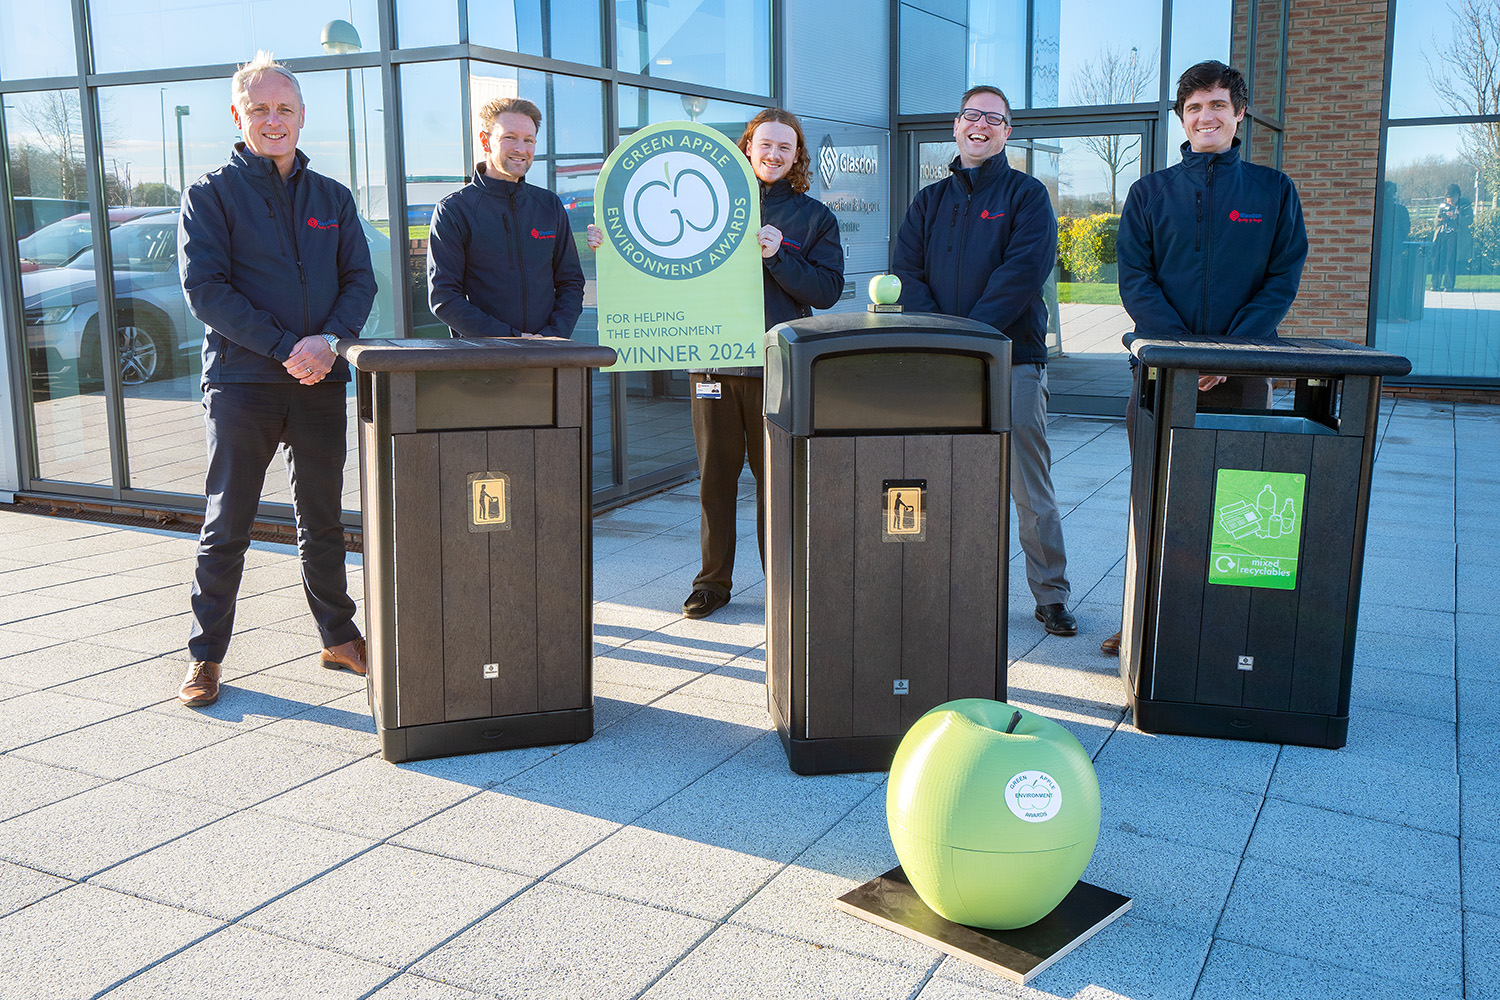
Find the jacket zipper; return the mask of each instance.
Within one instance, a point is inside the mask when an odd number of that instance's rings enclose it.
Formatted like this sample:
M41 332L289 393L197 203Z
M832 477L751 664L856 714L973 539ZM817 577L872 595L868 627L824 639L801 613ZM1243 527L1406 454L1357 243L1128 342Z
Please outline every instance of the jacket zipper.
M531 332L524 329L529 323L529 311L527 305L526 275L523 256L521 252L520 243L519 221L517 217L515 192L509 195L509 215L503 216L508 234L511 240L513 267L520 272L521 301L523 326L521 332Z
M1212 241L1210 233L1209 238L1204 240L1205 257L1204 278L1202 285L1202 307L1200 317L1200 335L1206 335L1208 331L1210 296L1210 282L1209 277L1212 273ZM1210 226L1214 211L1213 194L1214 173L1217 157L1208 164L1206 187L1209 196L1208 215ZM1203 209L1200 196L1199 210L1200 224L1200 232L1202 228Z
M307 278L304 265L300 258L300 252L293 233L288 233L291 243L294 258L299 274L304 321L303 337L311 336L310 309L308 298ZM285 208L281 223L286 225L291 216L291 205L286 195L285 180L273 169L276 182L279 183L278 196ZM278 225L278 235L281 235L280 225Z

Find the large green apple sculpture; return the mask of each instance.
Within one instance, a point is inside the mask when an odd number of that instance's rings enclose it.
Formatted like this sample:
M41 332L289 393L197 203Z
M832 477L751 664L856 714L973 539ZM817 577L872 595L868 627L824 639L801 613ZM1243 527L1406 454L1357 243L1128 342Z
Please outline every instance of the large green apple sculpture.
M1049 719L998 701L964 699L939 705L920 718L903 738L890 771L886 814L894 847L906 875L919 897L935 912L956 923L992 929L1012 929L1035 923L1056 907L1077 882L1093 854L1100 828L1100 798L1097 778L1088 753L1068 731Z

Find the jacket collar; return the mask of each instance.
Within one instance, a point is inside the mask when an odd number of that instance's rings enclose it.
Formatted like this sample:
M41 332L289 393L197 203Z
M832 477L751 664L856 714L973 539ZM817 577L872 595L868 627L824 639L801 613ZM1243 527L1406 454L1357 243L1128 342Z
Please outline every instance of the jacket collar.
M524 176L518 181L510 181L503 178L490 176L487 172L485 162L478 162L475 166L472 182L487 194L514 198L520 191L525 182Z
M1210 166L1220 169L1236 166L1240 161L1241 140L1237 137L1232 140L1230 149L1216 153L1196 152L1192 150L1190 142L1184 141L1181 145L1182 162L1189 171L1196 173L1205 173Z
M1000 152L982 162L972 173L962 166L961 158L956 156L949 165L949 170L971 193L992 183L1010 170L1007 157L1003 148Z
M230 161L258 178L285 180L280 177L273 160L256 154L250 150L242 140L234 143L234 151L231 156ZM308 156L299 148L294 151L294 163L293 176L305 169L309 161Z
M795 194L788 177L784 177L769 185L758 180L761 200L778 200L790 197Z

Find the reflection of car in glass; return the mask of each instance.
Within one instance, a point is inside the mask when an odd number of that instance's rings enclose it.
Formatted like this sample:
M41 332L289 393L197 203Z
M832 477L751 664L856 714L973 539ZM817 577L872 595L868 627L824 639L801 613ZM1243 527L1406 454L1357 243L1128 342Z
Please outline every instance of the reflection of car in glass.
M21 197L13 198L15 235L18 239L29 235L47 225L70 215L88 210L88 202L83 200L34 197Z
M179 210L175 208L122 222L111 230L111 242L121 383L131 386L198 370L193 358L201 353L203 327L188 311L177 266L177 227ZM91 246L60 267L22 274L27 341L34 373L55 377L72 373L80 383L98 383L102 378L98 331L98 301L94 277L95 255ZM381 302L390 286L389 239L361 220L371 251L377 286L377 300L362 335L390 334L382 328Z
M83 250L91 246L93 239L90 217L86 211L54 222L19 240L17 244L22 273L62 266ZM127 221L150 215L177 211L174 207L156 206L152 207L115 207L108 210L109 229L113 229Z

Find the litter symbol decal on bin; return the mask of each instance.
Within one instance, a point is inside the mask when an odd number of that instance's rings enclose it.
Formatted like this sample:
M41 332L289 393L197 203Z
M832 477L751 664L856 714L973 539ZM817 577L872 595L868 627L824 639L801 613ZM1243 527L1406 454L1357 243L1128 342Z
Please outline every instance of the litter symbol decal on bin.
M1306 476L1299 474L1222 469L1217 473L1208 581L1215 584L1289 590L1296 588Z
M469 530L473 532L510 530L510 477L505 473L483 472L470 474L468 478L469 492Z
M884 480L882 484L882 541L889 542L925 541L926 517L925 503L926 493L926 479L920 480Z

